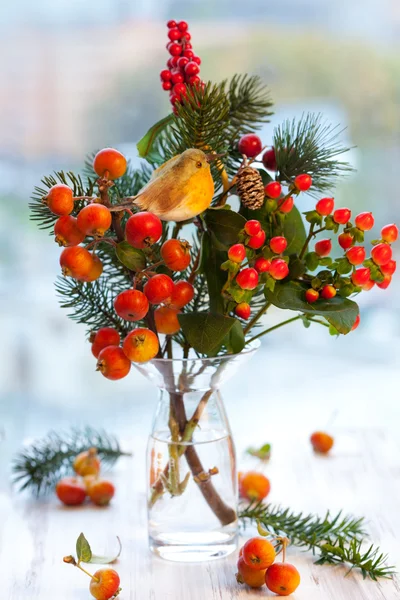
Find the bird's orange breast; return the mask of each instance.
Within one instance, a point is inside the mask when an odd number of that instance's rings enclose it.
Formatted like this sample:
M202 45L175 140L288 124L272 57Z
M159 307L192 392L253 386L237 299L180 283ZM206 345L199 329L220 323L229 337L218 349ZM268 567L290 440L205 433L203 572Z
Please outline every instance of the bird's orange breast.
M186 206L192 210L194 214L199 214L205 210L210 206L214 192L214 184L210 170L204 169L193 175L192 176L186 186Z

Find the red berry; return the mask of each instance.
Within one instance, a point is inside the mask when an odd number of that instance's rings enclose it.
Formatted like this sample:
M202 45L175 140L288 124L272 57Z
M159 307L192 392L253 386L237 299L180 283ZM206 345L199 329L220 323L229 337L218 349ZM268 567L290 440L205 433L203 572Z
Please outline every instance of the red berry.
M170 81L163 81L162 84L162 89L166 91L168 91L172 89L172 82Z
M311 187L312 183L312 179L310 175L306 174L302 174L297 176L296 175L294 182L295 187L300 191L306 191Z
M159 218L154 214L147 212L138 212L129 218L126 224L125 233L126 238L129 244L136 248L141 249L150 246L158 241L162 234L162 224Z
M262 157L262 161L266 169L270 171L276 171L277 169L275 151L273 147L265 151Z
M177 333L180 329L180 324L178 318L179 310L168 306L163 306L154 311L154 316L157 332L163 334L169 335L173 335Z
M357 228L363 231L367 231L371 230L374 224L374 218L371 212L364 212L362 213L361 213L355 217L355 224Z
M351 329L351 331L354 331L359 326L360 322L360 315L357 315L356 319Z
M307 302L311 304L315 302L319 299L319 292L316 290L312 288L310 288L306 290L305 294L305 298Z
M108 346L101 351L98 357L97 366L97 370L101 372L104 377L111 380L118 380L124 378L130 372L131 366L131 362L126 356L122 348L115 346Z
M173 42L168 45L168 47L169 53L173 56L179 56L181 55L182 47L181 45L175 42Z
M70 215L64 215L59 218L56 222L54 228L55 237L55 241L61 246L76 246L82 242L86 238L85 233L80 230L77 223L77 219Z
M183 240L173 239L168 239L162 246L160 251L162 259L167 267L173 271L183 271L189 266L191 258L190 251L191 247L189 243Z
M327 300L331 299L336 296L337 292L334 286L330 285L326 285L322 288L321 293L321 297Z
M262 149L262 144L261 140L257 135L253 134L246 134L241 137L238 144L238 149L240 153L245 155L250 158L256 157L260 153Z
M266 570L257 570L252 567L248 566L244 561L242 556L240 556L237 565L238 572L236 574L236 578L238 583L244 583L250 587L255 588L261 588L265 583L265 578Z
M62 479L57 483L56 488L56 493L60 501L64 504L68 506L74 506L81 505L84 501L86 497L86 491L84 486L80 482L77 478L71 477L67 477Z
M242 302L237 305L235 309L235 314L239 317L246 320L249 318L251 312L251 308L249 304L245 302Z
M174 93L171 97L170 95L170 101L173 106L181 101L181 97L175 94Z
M121 177L125 174L127 166L126 158L118 151L112 148L106 148L101 150L95 155L93 163L93 169L99 177L107 176L111 181Z
M183 74L179 71L173 71L172 73L171 80L173 84L177 84L182 83L184 82L184 78ZM175 92L175 87L174 90Z
M175 20L169 20L167 23L167 27L169 28L173 28L177 26L177 24Z
M195 75L196 76L192 76L187 79L188 84L189 84L193 86L198 86L201 82L201 80L199 76Z
M374 287L375 283L373 280L369 280L367 283L362 286L363 291L368 291L372 289Z
M191 43L186 41L185 44L185 49L192 49L192 45Z
M146 362L154 358L157 354L159 350L159 343L156 334L152 331L146 328L137 328L130 332L125 339L123 345L123 351L130 361L142 363Z
M268 568L265 575L265 581L268 589L280 596L289 596L296 590L300 583L300 574L294 565L285 562L275 563Z
M271 198L276 199L281 195L282 187L280 183L275 181L271 181L266 185L264 190L266 195L267 196Z
M340 246L345 250L346 250L352 246L354 242L354 240L353 236L349 233L343 233L338 236L338 241Z
M77 217L77 225L86 235L98 237L102 237L106 231L111 227L112 217L110 210L104 205L97 203L93 203L82 208Z
M80 278L81 281L90 282L92 282L99 278L103 271L103 265L101 261L98 256L94 255L92 255L93 263L92 261L92 266L88 274Z
M381 231L381 236L383 240L389 243L392 243L396 241L398 237L398 229L396 225L394 224L391 224L384 226Z
M149 307L148 299L144 293L138 290L133 289L129 289L120 293L114 300L114 308L119 317L128 321L137 321L143 319L147 314Z
M174 283L170 277L164 274L157 274L148 279L143 289L144 293L151 304L159 304L163 302L168 299L171 295L173 291L174 287Z
M199 73L200 69L197 63L193 62L190 62L186 65L185 70L185 75L189 77L196 75Z
M276 280L281 280L285 278L289 273L289 268L287 264L284 260L279 258L276 258L271 261L270 271L269 272L272 277Z
M276 554L273 544L270 541L263 537L253 537L244 544L243 549L242 557L245 563L256 570L263 570L268 568L275 560Z
M177 63L179 59L179 57L177 56L173 56L172 58L171 56L167 62L167 66L171 69L175 68L177 67Z
M352 283L356 286L361 287L369 282L371 273L369 268L359 268L352 273L351 277Z
M250 237L250 238L247 242L247 246L248 246L253 249L257 249L261 248L264 244L265 243L266 235L265 231L261 229L258 234L255 235Z
M324 432L320 431L315 431L310 437L310 441L314 451L320 453L324 454L330 451L334 444L334 438L330 435Z
M380 243L372 248L371 253L371 257L375 263L380 266L385 265L392 259L392 249L390 245L386 243Z
M168 33L168 36L171 41L176 41L182 38L182 33L176 28L171 28Z
M324 216L330 215L332 213L334 206L334 199L332 198L322 198L317 202L316 207L316 211L317 211L319 215Z
M274 237L270 240L269 245L272 251L276 254L281 254L287 247L287 241L285 237L281 236L277 236L275 237Z
M194 56L193 55L192 60L199 65L201 64L201 60L199 56Z
M256 288L258 284L259 276L257 271L253 268L244 268L237 274L236 279L237 284L243 289L248 290L252 290Z
M330 255L332 248L332 243L330 239L325 239L318 241L315 245L315 252L321 257L326 257Z
M255 262L254 267L259 273L266 272L270 271L271 261L265 258L261 257L258 257Z
M357 266L363 263L366 257L366 255L365 248L360 246L353 246L346 252L346 256L351 265Z
M167 69L165 69L160 72L160 77L162 81L170 81L172 76L171 71Z
M182 35L182 39L186 41L186 42L190 42L191 38L191 34L188 32L187 32Z
M93 255L87 250L79 246L72 246L64 249L60 256L60 264L62 268L62 272L64 276L69 276L79 280L88 276L92 270L94 262Z
M194 54L192 50L190 49L188 49L189 44L186 44L186 48L183 53L183 56L188 58L190 61L193 58Z
M259 221L255 220L250 220L248 221L247 221L244 227L245 232L250 236L254 236L258 234L261 230L261 224Z
M294 198L291 196L287 198L280 204L279 205L279 211L286 214L287 213L289 213L292 209L294 205Z
M232 261L239 264L242 263L246 256L246 250L243 244L236 244L232 246L231 246L228 251L228 258Z
M391 282L392 278L392 276L390 275L385 275L385 276L383 281L378 283L377 281L376 285L381 289L387 289Z
M389 260L385 265L381 265L380 268L382 274L387 275L392 275L396 270L397 265L395 260Z
M351 217L351 213L350 209L346 208L339 208L334 211L333 216L333 220L338 224L347 224Z
M187 281L182 280L175 283L171 296L169 299L169 306L172 308L179 309L188 304L193 299L195 291L193 285Z
M105 327L98 330L94 337L92 347L92 352L96 359L97 358L101 350L110 345L119 346L120 342L120 336L117 330L113 328L109 327Z
M187 93L187 88L185 84L183 83L178 83L174 85L173 90L173 94L180 98L185 97L186 97Z
M180 69L184 69L184 67L188 64L189 60L187 57L183 56L181 57L179 57L177 61L177 65Z
M94 574L89 587L91 595L97 600L109 600L117 596L120 584L120 579L118 574L114 569L108 568L97 570Z
M95 505L100 506L106 506L109 504L115 493L115 489L114 485L110 482L104 479L95 479L88 487L87 493L90 499Z
M73 193L72 189L68 186L63 184L57 184L50 188L47 195L44 199L44 203L45 202L52 213L59 216L68 215L73 211L74 207Z
M182 32L186 32L188 28L188 26L187 22L183 21L179 21L177 25L178 29Z

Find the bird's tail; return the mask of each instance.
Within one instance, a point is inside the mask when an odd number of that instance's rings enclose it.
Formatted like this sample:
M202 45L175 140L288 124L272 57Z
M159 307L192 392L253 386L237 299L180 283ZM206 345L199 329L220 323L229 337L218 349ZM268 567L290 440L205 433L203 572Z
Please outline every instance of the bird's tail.
M140 192L138 195L130 197L124 202L110 207L110 211L115 212L120 211L126 208L131 208L136 205L140 210L147 210L149 205L146 201L146 197Z

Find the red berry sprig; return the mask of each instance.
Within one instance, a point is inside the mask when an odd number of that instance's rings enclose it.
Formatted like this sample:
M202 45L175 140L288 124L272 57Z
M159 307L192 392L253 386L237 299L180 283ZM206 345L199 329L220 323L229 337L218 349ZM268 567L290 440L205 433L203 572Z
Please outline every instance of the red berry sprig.
M169 41L166 46L170 56L167 62L167 68L160 72L161 85L163 90L170 92L170 101L173 106L187 96L187 90L191 87L205 86L199 75L200 69L201 59L193 53L191 41L191 36L188 30L188 24L184 21L177 22L171 19L167 24Z

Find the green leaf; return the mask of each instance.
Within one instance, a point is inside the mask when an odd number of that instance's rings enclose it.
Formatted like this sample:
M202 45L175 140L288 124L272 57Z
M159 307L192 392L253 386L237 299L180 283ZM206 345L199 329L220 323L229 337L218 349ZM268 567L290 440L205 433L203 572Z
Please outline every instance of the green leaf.
M200 313L188 313L178 315L178 319L187 340L192 347L198 352L208 356L212 355L217 351L237 320L233 318L214 313L198 312Z
M306 266L304 260L299 259L297 255L296 254L289 256L289 275L291 279L296 279L302 276L306 271Z
M122 549L122 545L119 537L117 535L116 537L118 544L118 551L116 554L110 555L104 555L106 556L92 554L90 561L81 561L84 562L88 562L96 564L110 564L116 561L119 557L121 553Z
M116 251L117 256L121 263L128 268L133 271L140 271L144 269L146 265L146 257L142 251L133 247L126 241L123 241L117 244Z
M245 338L242 326L238 319L235 319L235 322L228 335L227 338L226 344L230 352L235 354L240 353L243 349L245 345Z
M306 303L305 294L306 286L298 282L291 281L284 284L277 282L273 292L266 287L264 291L266 299L274 305L280 308L298 311L311 315L321 315L339 332L346 335L351 329L359 312L358 305L353 301L337 296L329 300L325 300L321 298L313 304Z
M140 157L144 158L148 158L154 149L157 138L164 129L172 122L174 118L174 114L172 113L155 123L141 139L137 144L137 149Z
M227 279L226 273L221 269L221 265L226 261L226 251L220 252L213 243L212 234L207 231L202 234L201 251L201 258L199 270L205 275L207 283L208 292L210 300L210 310L213 312L223 312L224 307L224 303L221 291Z
M320 259L319 255L315 252L310 252L305 256L305 260L308 270L313 271L317 269L320 263Z
M267 290L271 292L274 292L276 281L274 278L270 277L268 277L266 281L264 290Z
M288 244L284 254L288 255L295 254L300 254L306 240L306 231L302 217L295 205L290 212L286 216L283 228L283 235L287 240Z
M227 249L232 245L238 242L238 234L243 229L246 222L245 218L241 215L231 210L215 209L210 208L205 212L204 219L208 230L213 233L214 236L221 246L221 249Z
M81 533L78 538L76 544L76 550L78 561L79 562L90 563L92 556L92 552L89 544L83 533Z

